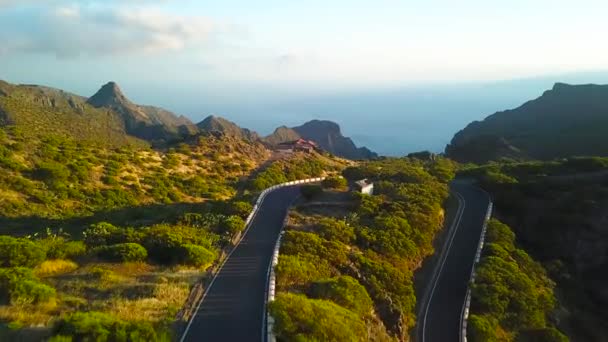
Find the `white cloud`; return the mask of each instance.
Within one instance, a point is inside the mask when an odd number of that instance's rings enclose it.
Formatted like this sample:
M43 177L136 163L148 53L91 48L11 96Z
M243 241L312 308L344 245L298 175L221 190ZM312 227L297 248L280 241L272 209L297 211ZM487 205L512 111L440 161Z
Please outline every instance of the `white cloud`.
M155 7L145 6L101 6L96 4L86 5L73 4L66 6L41 6L19 14L25 22L21 25L9 25L0 32L0 41L7 42L3 52L21 52L50 53L60 57L92 56L141 53L156 53L201 47L215 29L211 20L204 17L173 14ZM10 4L8 0L0 0L0 6Z

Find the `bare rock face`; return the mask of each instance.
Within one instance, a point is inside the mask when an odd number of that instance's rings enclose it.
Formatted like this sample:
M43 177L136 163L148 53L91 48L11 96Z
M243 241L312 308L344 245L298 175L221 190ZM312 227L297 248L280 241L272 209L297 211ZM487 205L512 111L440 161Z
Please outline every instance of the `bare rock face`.
M283 126L276 129L274 133L262 139L272 145L295 140L302 138L302 139L311 140L315 142L324 150L338 156L350 159L369 159L376 158L377 154L364 147L357 147L351 139L342 135L339 125L331 121L319 120L312 120L300 126L290 128Z

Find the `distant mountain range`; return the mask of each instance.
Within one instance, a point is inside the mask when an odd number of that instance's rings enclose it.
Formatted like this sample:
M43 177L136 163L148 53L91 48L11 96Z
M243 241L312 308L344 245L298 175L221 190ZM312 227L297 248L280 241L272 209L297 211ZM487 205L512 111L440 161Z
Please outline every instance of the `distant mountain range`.
M572 156L608 156L608 85L572 85L558 83L540 97L526 103L518 108L496 113L481 121L474 121L455 135L445 151L447 156L458 161L481 163L502 158L519 159L539 159L544 160Z
M339 126L333 122L315 120L295 128L280 127L270 137L262 138L255 132L240 127L236 124L221 117L211 116L196 124L185 117L161 108L135 104L126 97L116 83L110 82L104 85L92 96L88 98L68 93L58 89L34 85L13 85L0 80L0 126L13 126L30 135L42 135L55 134L66 135L85 140L93 140L103 144L118 145L147 141L157 145L171 141L175 141L202 133L217 133L253 141L262 141L270 147L278 143L303 138L317 142L322 149L339 156L352 159L366 159L378 156L366 148L357 148L350 138L342 136Z

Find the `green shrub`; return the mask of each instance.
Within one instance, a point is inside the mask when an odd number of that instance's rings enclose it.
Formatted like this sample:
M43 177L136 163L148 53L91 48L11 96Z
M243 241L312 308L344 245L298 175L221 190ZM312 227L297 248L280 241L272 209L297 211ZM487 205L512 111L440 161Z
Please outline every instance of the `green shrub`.
M540 329L525 330L519 333L516 338L516 342L569 342L569 338L555 328L544 328Z
M32 269L19 267L13 268L0 268L0 303L5 304L12 304L35 303L45 302L55 297L55 289L41 282L34 274Z
M238 233L242 231L245 227L245 222L241 217L234 215L224 218L220 224L221 233L226 235L233 236Z
M322 185L324 188L337 189L343 189L347 187L348 183L346 179L341 177L328 177L322 181Z
M188 244L193 245L197 245L209 250L213 249L214 244L218 241L218 236L210 232L192 227L180 225L173 226L162 224L145 229L145 235L143 239L143 245L149 253L150 258L157 262L164 264L171 264L184 262L184 251L183 246Z
M367 333L365 323L356 314L329 301L316 299L309 299L302 295L288 294L279 294L275 300L269 304L269 312L275 320L274 331L278 340L289 341L368 341L369 337Z
M89 341L104 342L115 341L134 342L157 341L158 337L151 324L147 322L128 322L119 320L107 314L99 312L76 312L65 318L58 321L54 328L54 336L70 336L77 341Z
M83 232L84 240L87 246L94 247L109 244L110 240L113 235L117 234L120 229L112 224L105 222L101 222L99 223L93 224Z
M283 255L281 254L279 258L279 262L276 267L277 281L278 288L285 288L294 286L298 286L302 287L312 281L329 277L331 276L331 270L326 260L317 260L311 261L310 259L294 255Z
M46 257L44 249L40 246L29 240L20 238L15 238L8 236L0 236L0 267L17 267L21 266L28 267L34 267L44 261Z
M363 317L368 316L373 312L373 303L366 289L355 279L349 276L340 276L340 277L314 282L311 287L310 292L311 297L330 300L358 314Z
M354 228L347 223L343 220L338 220L331 218L323 218L319 221L317 230L318 234L325 239L331 241L339 241L348 244L355 240L356 236Z
M230 204L230 206L229 213L233 215L237 215L241 217L241 218L245 218L250 214L253 209L253 207L250 203L243 201L235 201Z
M68 241L62 237L49 237L35 242L41 244L46 252L47 259L73 259L82 256L86 254L86 245L81 241Z
M496 331L498 326L497 322L493 319L489 317L472 314L468 317L467 334L468 339L472 342L491 342L498 341L498 337Z
M180 247L180 252L181 262L185 264L200 267L208 266L214 261L216 256L215 253L201 246L189 244L185 244Z
M128 262L143 261L147 258L148 254L144 247L136 243L123 243L107 246L103 246L99 247L95 250L97 255L102 258L108 261L119 262Z

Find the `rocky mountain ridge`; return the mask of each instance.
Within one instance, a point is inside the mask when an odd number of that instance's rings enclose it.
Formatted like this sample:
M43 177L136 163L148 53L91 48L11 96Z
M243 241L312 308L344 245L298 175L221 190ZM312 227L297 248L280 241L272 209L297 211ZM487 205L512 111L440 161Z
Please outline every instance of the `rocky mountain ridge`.
M515 109L496 113L480 121L473 122L455 135L445 151L449 157L462 162L474 162L481 163L502 158L521 159L537 159L546 160L571 156L595 155L600 156L608 156L608 139L606 133L608 129L608 85L570 85L557 82L552 89L547 91L537 99L530 101Z
M351 138L343 136L339 125L335 122L324 120L312 120L302 125L290 128L283 126L279 127L270 135L263 138L264 142L274 145L284 142L296 140L301 138L314 141L323 149L335 155L349 159L372 159L379 156L365 147L357 147L354 143Z

